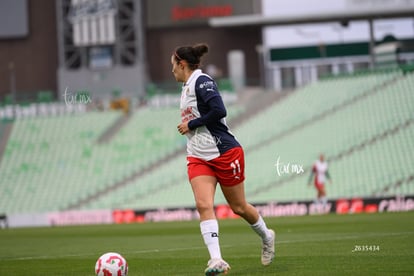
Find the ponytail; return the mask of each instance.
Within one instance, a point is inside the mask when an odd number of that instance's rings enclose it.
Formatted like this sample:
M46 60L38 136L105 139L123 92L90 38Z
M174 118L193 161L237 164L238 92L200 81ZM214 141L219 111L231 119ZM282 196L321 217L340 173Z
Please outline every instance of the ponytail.
M208 45L204 43L199 43L201 44L196 44L192 46L184 46L178 47L174 53L174 57L177 63L178 61L184 60L187 62L191 70L193 70L197 69L200 65L200 60L202 56L208 52Z

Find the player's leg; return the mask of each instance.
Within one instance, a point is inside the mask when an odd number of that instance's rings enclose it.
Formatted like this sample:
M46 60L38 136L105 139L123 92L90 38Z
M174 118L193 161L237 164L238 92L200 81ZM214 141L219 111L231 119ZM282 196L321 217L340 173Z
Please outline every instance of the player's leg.
M240 184L229 186L221 185L222 191L227 201L233 212L245 219L250 225L253 230L261 237L262 241L262 265L269 265L273 261L275 253L274 245L275 241L275 232L272 230L267 228L266 224L263 219L258 212L257 209L247 202L245 196L244 186L244 182L238 183Z
M197 210L200 216L200 229L205 243L208 249L211 259L217 259L215 258L221 259L221 254L219 245L218 232L218 223L214 211L214 196L216 188L217 182L216 177L207 175L201 175L203 176L198 176L191 179L191 184L195 200Z
M324 210L327 204L327 200L326 195L325 186L324 184L320 184L318 192L318 197L321 204L323 208Z
M261 237L263 246L262 255L262 264L267 265L271 263L274 257L274 243L275 235L274 231L268 229L263 219L255 208L246 201L244 187L244 153L242 147L237 147L228 151L212 162L217 179L221 186L222 191L233 212L244 218L251 226L254 231Z
M321 191L322 187L321 183L320 183L316 181L315 180L315 184L314 184L317 194L315 202L318 206L321 204Z
M191 185L195 200L197 210L200 216L200 221L212 220L216 220L214 209L214 195L216 190L217 180L214 176L206 175L201 175L195 177L190 180Z
M217 275L220 273L226 273L231 267L222 259L219 241L219 229L218 222L215 216L214 209L214 196L217 184L217 180L214 176L206 175L201 175L195 177L190 180L196 204L197 211L199 212L200 218L200 229L205 244L209 252L210 258L205 271L205 275Z
M254 207L246 201L244 187L244 182L236 185L231 186L227 186L221 185L221 188L226 200L234 213L240 216L245 219L248 223L252 225L259 220L259 214L255 207Z
M315 182L315 187L317 191L317 199L315 203L317 212L320 213L324 213L325 207L327 202L326 200L325 193L325 189L324 184L319 182Z

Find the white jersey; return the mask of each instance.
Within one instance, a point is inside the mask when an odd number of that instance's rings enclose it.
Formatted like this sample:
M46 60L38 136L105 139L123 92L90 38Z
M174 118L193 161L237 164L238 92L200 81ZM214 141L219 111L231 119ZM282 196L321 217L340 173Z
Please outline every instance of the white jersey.
M313 167L313 171L315 174L315 182L317 183L324 184L326 181L326 175L328 168L328 163L325 161L316 160Z
M187 155L208 161L218 157L223 153L232 148L240 146L228 128L224 117L214 121L203 120L211 110L211 105L215 104L218 111L226 113L222 100L217 88L216 84L211 77L205 74L200 69L196 69L192 74L182 88L180 106L182 122L193 121L198 126L194 129L186 133L187 141Z

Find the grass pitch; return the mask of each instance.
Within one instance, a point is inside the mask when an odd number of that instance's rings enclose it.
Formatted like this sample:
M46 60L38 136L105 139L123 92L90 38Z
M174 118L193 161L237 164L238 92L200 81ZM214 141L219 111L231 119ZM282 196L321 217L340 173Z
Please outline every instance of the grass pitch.
M277 252L274 264L264 268L260 263L260 240L242 219L220 221L220 239L223 257L232 267L228 275L414 275L414 212L400 213L345 215L332 215L272 218L266 218L267 225L276 230L277 236ZM0 275L94 275L94 266L97 259L103 253L113 251L121 253L128 260L130 276L139 275L161 276L168 275L202 275L208 259L208 254L201 238L198 221L185 222L63 227L19 229L0 229Z

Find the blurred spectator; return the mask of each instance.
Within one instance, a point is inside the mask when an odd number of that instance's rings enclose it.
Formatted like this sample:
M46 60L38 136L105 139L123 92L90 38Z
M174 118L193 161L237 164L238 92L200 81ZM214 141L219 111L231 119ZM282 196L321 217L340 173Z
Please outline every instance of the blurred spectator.
M314 179L314 185L317 191L317 197L315 201L315 204L322 206L324 211L327 204L327 200L325 186L326 180L327 182L328 179L331 184L332 182L330 175L328 171L328 164L325 160L325 158L323 154L321 154L318 160L315 161L312 167L311 173L308 181L308 185L311 185L312 179Z

